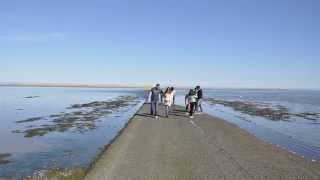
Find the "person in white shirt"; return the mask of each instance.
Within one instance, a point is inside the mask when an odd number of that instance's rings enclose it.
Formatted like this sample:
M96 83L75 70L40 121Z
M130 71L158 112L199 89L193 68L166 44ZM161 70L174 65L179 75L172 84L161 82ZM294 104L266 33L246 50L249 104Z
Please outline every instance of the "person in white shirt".
M164 98L165 112L165 116L168 117L169 115L169 110L173 102L173 94L171 90L172 89L168 87L165 92L164 94Z

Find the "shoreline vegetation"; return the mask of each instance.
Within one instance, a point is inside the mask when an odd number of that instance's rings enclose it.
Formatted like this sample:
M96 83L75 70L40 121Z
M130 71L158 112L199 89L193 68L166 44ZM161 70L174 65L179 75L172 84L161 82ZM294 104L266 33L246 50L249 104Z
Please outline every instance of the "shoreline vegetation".
M84 168L78 167L80 168L74 167L76 168L66 169L62 169L58 168L46 170L41 170L37 172L36 171L33 175L21 178L24 180L39 180L46 179L51 180L49 179L60 180L80 180L84 178L86 173L86 169Z

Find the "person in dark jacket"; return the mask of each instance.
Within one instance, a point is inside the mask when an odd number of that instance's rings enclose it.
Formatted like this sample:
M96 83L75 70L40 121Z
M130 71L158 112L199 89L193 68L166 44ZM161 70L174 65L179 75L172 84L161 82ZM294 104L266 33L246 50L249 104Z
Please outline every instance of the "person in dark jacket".
M196 89L197 94L197 98L196 111L199 112L203 112L202 106L201 102L202 103L203 96L203 92L200 86L196 86L195 91Z
M151 112L150 114L155 116L155 118L158 118L158 108L159 102L161 99L161 93L160 84L158 84L150 90L149 97L151 105Z

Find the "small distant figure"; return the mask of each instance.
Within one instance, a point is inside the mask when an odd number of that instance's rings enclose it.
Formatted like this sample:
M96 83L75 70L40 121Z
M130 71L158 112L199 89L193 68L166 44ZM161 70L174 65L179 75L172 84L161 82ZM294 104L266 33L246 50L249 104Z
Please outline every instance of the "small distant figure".
M171 104L175 105L175 101L176 91L174 87L171 87L171 91L173 96L173 103Z
M173 95L172 88L168 87L165 92L164 94L164 98L165 112L165 116L168 117L169 117L169 110L171 106L173 103Z
M190 109L189 114L190 118L194 118L193 114L194 114L197 102L197 92L193 89L191 89L188 97L188 101L190 105Z
M197 95L197 99L196 110L197 112L201 113L203 112L202 105L203 96L203 92L200 86L196 86L195 90L196 90Z
M161 98L161 93L160 84L158 84L150 90L149 97L151 105L151 112L150 114L155 116L155 118L158 118L158 110L159 102Z

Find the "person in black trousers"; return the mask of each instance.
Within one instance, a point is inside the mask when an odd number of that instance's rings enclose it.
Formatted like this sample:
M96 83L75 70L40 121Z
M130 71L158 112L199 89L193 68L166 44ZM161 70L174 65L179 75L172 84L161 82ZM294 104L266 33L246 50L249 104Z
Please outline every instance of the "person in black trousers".
M190 118L194 118L193 114L194 114L197 102L197 94L195 90L193 88L192 91L191 89L188 97L188 101L190 105L190 109L189 114Z

